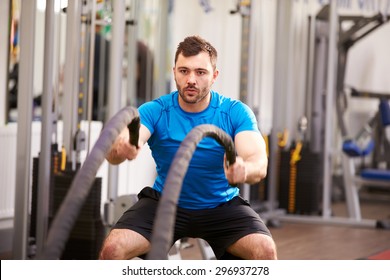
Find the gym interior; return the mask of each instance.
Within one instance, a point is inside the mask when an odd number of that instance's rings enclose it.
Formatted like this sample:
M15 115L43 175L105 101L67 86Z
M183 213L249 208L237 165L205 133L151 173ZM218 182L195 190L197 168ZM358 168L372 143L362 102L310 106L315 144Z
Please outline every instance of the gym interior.
M289 260L390 259L390 67L390 0L384 0L239 0L120 0L1 0L0 5L0 233L0 259L33 260L44 251L57 217L71 197L72 188L100 138L102 129L122 108L138 106L175 89L172 71L175 47L186 36L198 34L212 43L218 51L219 59L217 64L220 74L212 88L222 94L245 102L254 112L267 145L269 164L266 180L254 185L240 184L241 195L249 201L269 227L277 245L279 259ZM136 194L145 186L154 184L155 166L147 145L137 159L113 166L104 160L94 163L96 172L90 186L77 186L86 189L77 211L68 216L73 219L58 254L59 259L96 259L104 237L121 213L136 201ZM209 260L215 257L205 241L189 238L175 243L167 259Z

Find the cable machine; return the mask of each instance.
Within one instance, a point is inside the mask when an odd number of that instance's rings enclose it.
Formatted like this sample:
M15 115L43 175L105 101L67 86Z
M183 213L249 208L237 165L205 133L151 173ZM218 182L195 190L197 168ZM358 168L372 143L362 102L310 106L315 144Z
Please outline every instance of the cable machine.
M59 68L58 61L55 56L55 35L59 33L60 12L55 13L54 1L46 1L44 74L43 79L41 147L39 158L33 159L33 173L32 188L30 184L30 152L24 150L30 147L31 137L31 117L24 117L24 113L31 115L32 101L27 96L18 99L18 129L22 129L18 136L18 142L17 153L22 152L24 160L18 160L16 189L14 227L15 232L14 241L14 259L26 259L42 252L51 220L71 181L74 173L81 164L80 154L86 147L86 134L81 128L81 123L91 110L91 86L93 61L94 37L89 35L94 35L94 17L96 9L96 1L82 1L74 0L69 2L66 10L67 14L63 99L62 108L63 131L63 144L62 153L58 152L57 138L57 125L59 100L58 95L58 83L54 77L55 67ZM20 97L32 90L33 86L28 83L34 71L30 69L33 65L32 53L27 53L27 48L33 53L36 6L36 1L27 1L22 3L22 15L24 19L20 29L21 36L20 79ZM99 226L100 214L100 187L97 179L95 198L93 202L96 220L93 226ZM96 233L100 232L102 242L104 231L100 220L101 228L96 227ZM25 177L21 176L24 172L28 172ZM29 43L25 38L31 38ZM27 91L24 86L29 86ZM31 214L29 208L31 202Z

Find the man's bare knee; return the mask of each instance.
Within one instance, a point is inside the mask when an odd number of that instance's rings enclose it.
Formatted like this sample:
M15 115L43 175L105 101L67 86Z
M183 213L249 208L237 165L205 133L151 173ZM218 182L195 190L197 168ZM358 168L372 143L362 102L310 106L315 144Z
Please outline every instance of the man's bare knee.
M105 242L101 250L99 257L102 260L117 260L124 259L124 255L122 254L121 254L119 246L117 244L110 242Z
M138 233L131 230L123 229L113 229L108 236L104 242L103 246L100 253L99 258L103 260L109 260L107 259L116 260L131 259L138 256L146 253L150 248L150 244L148 240Z
M234 255L240 257L244 259L261 260L272 260L277 259L277 255L276 248L275 244L272 238L266 235L260 234L250 234L243 237L236 242L228 248L229 252Z
M272 239L270 239L270 240L266 242L262 242L262 246L258 246L254 251L253 249L253 254L252 259L254 259L261 260L259 259L266 260L276 260L277 258L277 254L276 247Z

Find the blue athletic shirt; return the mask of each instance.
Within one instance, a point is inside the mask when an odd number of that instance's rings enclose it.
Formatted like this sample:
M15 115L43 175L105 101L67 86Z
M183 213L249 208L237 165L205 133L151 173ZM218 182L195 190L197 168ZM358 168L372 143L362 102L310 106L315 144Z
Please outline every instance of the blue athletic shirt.
M234 139L235 134L246 130L259 132L256 119L249 107L242 102L225 97L211 90L211 100L209 106L201 112L191 113L183 111L178 102L178 90L154 100L143 104L139 108L141 123L147 127L151 134L148 143L156 164L157 176L153 186L158 192L162 192L171 163L181 143L189 132L196 126L203 124L212 124L222 129ZM180 207L190 209L202 209L213 208L232 199L239 194L239 188L230 186L225 176L223 165L224 149L217 141L210 137L205 137L198 145L194 153L184 179L178 205Z

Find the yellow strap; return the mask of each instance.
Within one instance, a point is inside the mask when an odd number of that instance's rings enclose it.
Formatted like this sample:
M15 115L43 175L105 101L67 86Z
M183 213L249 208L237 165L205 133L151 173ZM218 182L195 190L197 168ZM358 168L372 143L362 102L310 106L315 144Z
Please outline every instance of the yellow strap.
M291 165L290 170L289 191L288 198L289 196L288 203L288 212L290 213L294 213L295 211L296 192L297 173L297 169L295 164L293 165Z
M286 129L282 132L284 133L278 133L278 145L281 147L285 147L287 143L288 139L288 133Z
M297 168L296 163L301 159L301 155L300 155L302 147L302 142L298 141L295 148L291 151L290 168L289 192L288 208L288 212L290 213L294 213L295 211L296 190L297 174Z
M297 161L298 162L301 158L301 155L300 155L302 147L302 143L300 142L301 141L297 142L296 146L291 155L290 164L291 165L295 165Z
M66 150L64 146L62 146L61 157L61 171L65 170L66 166Z
M269 156L269 137L266 135L263 136L265 142L266 148L266 152L268 158Z

